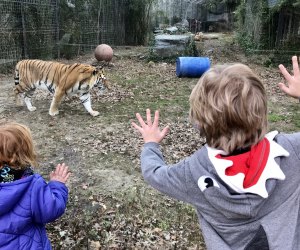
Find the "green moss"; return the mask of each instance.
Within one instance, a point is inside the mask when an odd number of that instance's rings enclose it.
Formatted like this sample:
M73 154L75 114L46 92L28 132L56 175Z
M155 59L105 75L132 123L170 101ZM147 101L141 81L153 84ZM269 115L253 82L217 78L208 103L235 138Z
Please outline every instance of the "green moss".
M268 117L269 122L278 122L284 120L285 117L283 115L275 114L270 114Z

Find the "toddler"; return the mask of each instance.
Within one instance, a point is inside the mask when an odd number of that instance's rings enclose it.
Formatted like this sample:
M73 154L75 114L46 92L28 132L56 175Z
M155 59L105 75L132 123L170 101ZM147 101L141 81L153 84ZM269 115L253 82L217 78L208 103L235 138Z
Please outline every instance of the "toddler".
M300 242L300 222L299 217L300 195L300 133L286 134L275 131L268 133L267 108L267 99L264 87L260 79L248 66L242 64L218 65L213 67L202 76L192 91L190 98L190 119L202 136L206 136L206 145L199 149L195 153L176 164L169 166L165 163L159 144L168 132L169 127L159 130L159 112L156 111L152 122L150 110L146 110L146 122L140 114L136 114L139 125L133 122L133 127L140 132L145 142L141 155L141 167L144 178L149 184L163 193L182 201L192 204L196 209L207 249L220 250L257 250L278 249L299 250ZM300 98L300 77L297 58L293 57L294 76L290 75L282 65L278 66L289 84L279 83L280 88L289 95Z
M61 216L65 210L68 197L68 190L65 184L70 175L68 168L65 164L58 164L55 170L50 175L50 182L47 184L41 176L33 172L32 166L36 166L36 156L31 135L29 130L26 126L16 123L6 123L0 125L0 250L24 250L51 249L50 242L46 235L45 224L55 220Z

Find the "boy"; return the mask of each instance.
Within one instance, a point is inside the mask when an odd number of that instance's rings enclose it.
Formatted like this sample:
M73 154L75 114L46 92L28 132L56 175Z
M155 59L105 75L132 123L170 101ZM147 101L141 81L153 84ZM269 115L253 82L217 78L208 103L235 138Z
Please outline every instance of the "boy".
M214 66L202 76L192 92L190 98L190 118L193 123L206 138L206 145L187 158L172 166L166 166L158 144L166 135L169 128L159 129L159 111L155 112L154 121L152 122L150 110L146 110L146 123L139 114L135 114L141 126L131 123L141 134L145 142L141 155L141 166L144 178L153 187L170 196L193 205L196 209L207 249L222 250L236 250L299 249L300 243L299 201L300 185L300 133L290 134L280 134L276 131L266 134L268 129L266 92L261 81L246 65L240 64ZM289 85L279 84L280 88L291 96L300 97L300 83L297 59L293 58L294 76L290 75L281 64L280 68L283 74L288 81Z

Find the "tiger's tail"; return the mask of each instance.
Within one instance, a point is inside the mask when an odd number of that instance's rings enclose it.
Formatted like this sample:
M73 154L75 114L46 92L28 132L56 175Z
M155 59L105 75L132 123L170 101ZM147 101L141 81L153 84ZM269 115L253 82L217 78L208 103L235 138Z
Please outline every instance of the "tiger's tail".
M22 105L21 93L23 92L22 89L19 84L19 64L21 63L17 63L16 67L15 68L15 75L14 79L15 83L14 92L16 105L20 106L21 105Z
M16 66L15 71L15 79L14 77L15 82L15 86L19 84L19 62Z

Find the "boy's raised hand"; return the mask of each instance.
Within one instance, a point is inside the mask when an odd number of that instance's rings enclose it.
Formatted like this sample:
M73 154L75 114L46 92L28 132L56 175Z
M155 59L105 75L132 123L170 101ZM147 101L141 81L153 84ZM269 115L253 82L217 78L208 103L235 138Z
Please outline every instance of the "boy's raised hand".
M282 74L286 80L287 81L287 85L282 82L278 84L281 90L292 97L296 98L300 98L300 73L297 56L293 56L292 59L293 71L294 75L291 75L287 70L281 63L279 66L279 68Z
M63 164L58 164L55 170L50 173L50 181L58 181L64 183L66 183L71 173L68 170L68 166L65 165L65 163L61 163Z
M147 121L145 122L139 113L136 114L136 118L137 118L140 124L140 126L139 126L134 122L132 122L132 126L138 131L140 132L142 136L145 143L149 142L153 142L160 143L164 137L165 137L169 130L169 127L167 126L161 131L159 127L159 111L155 111L154 119L152 124L151 112L149 108L146 111L146 117Z

